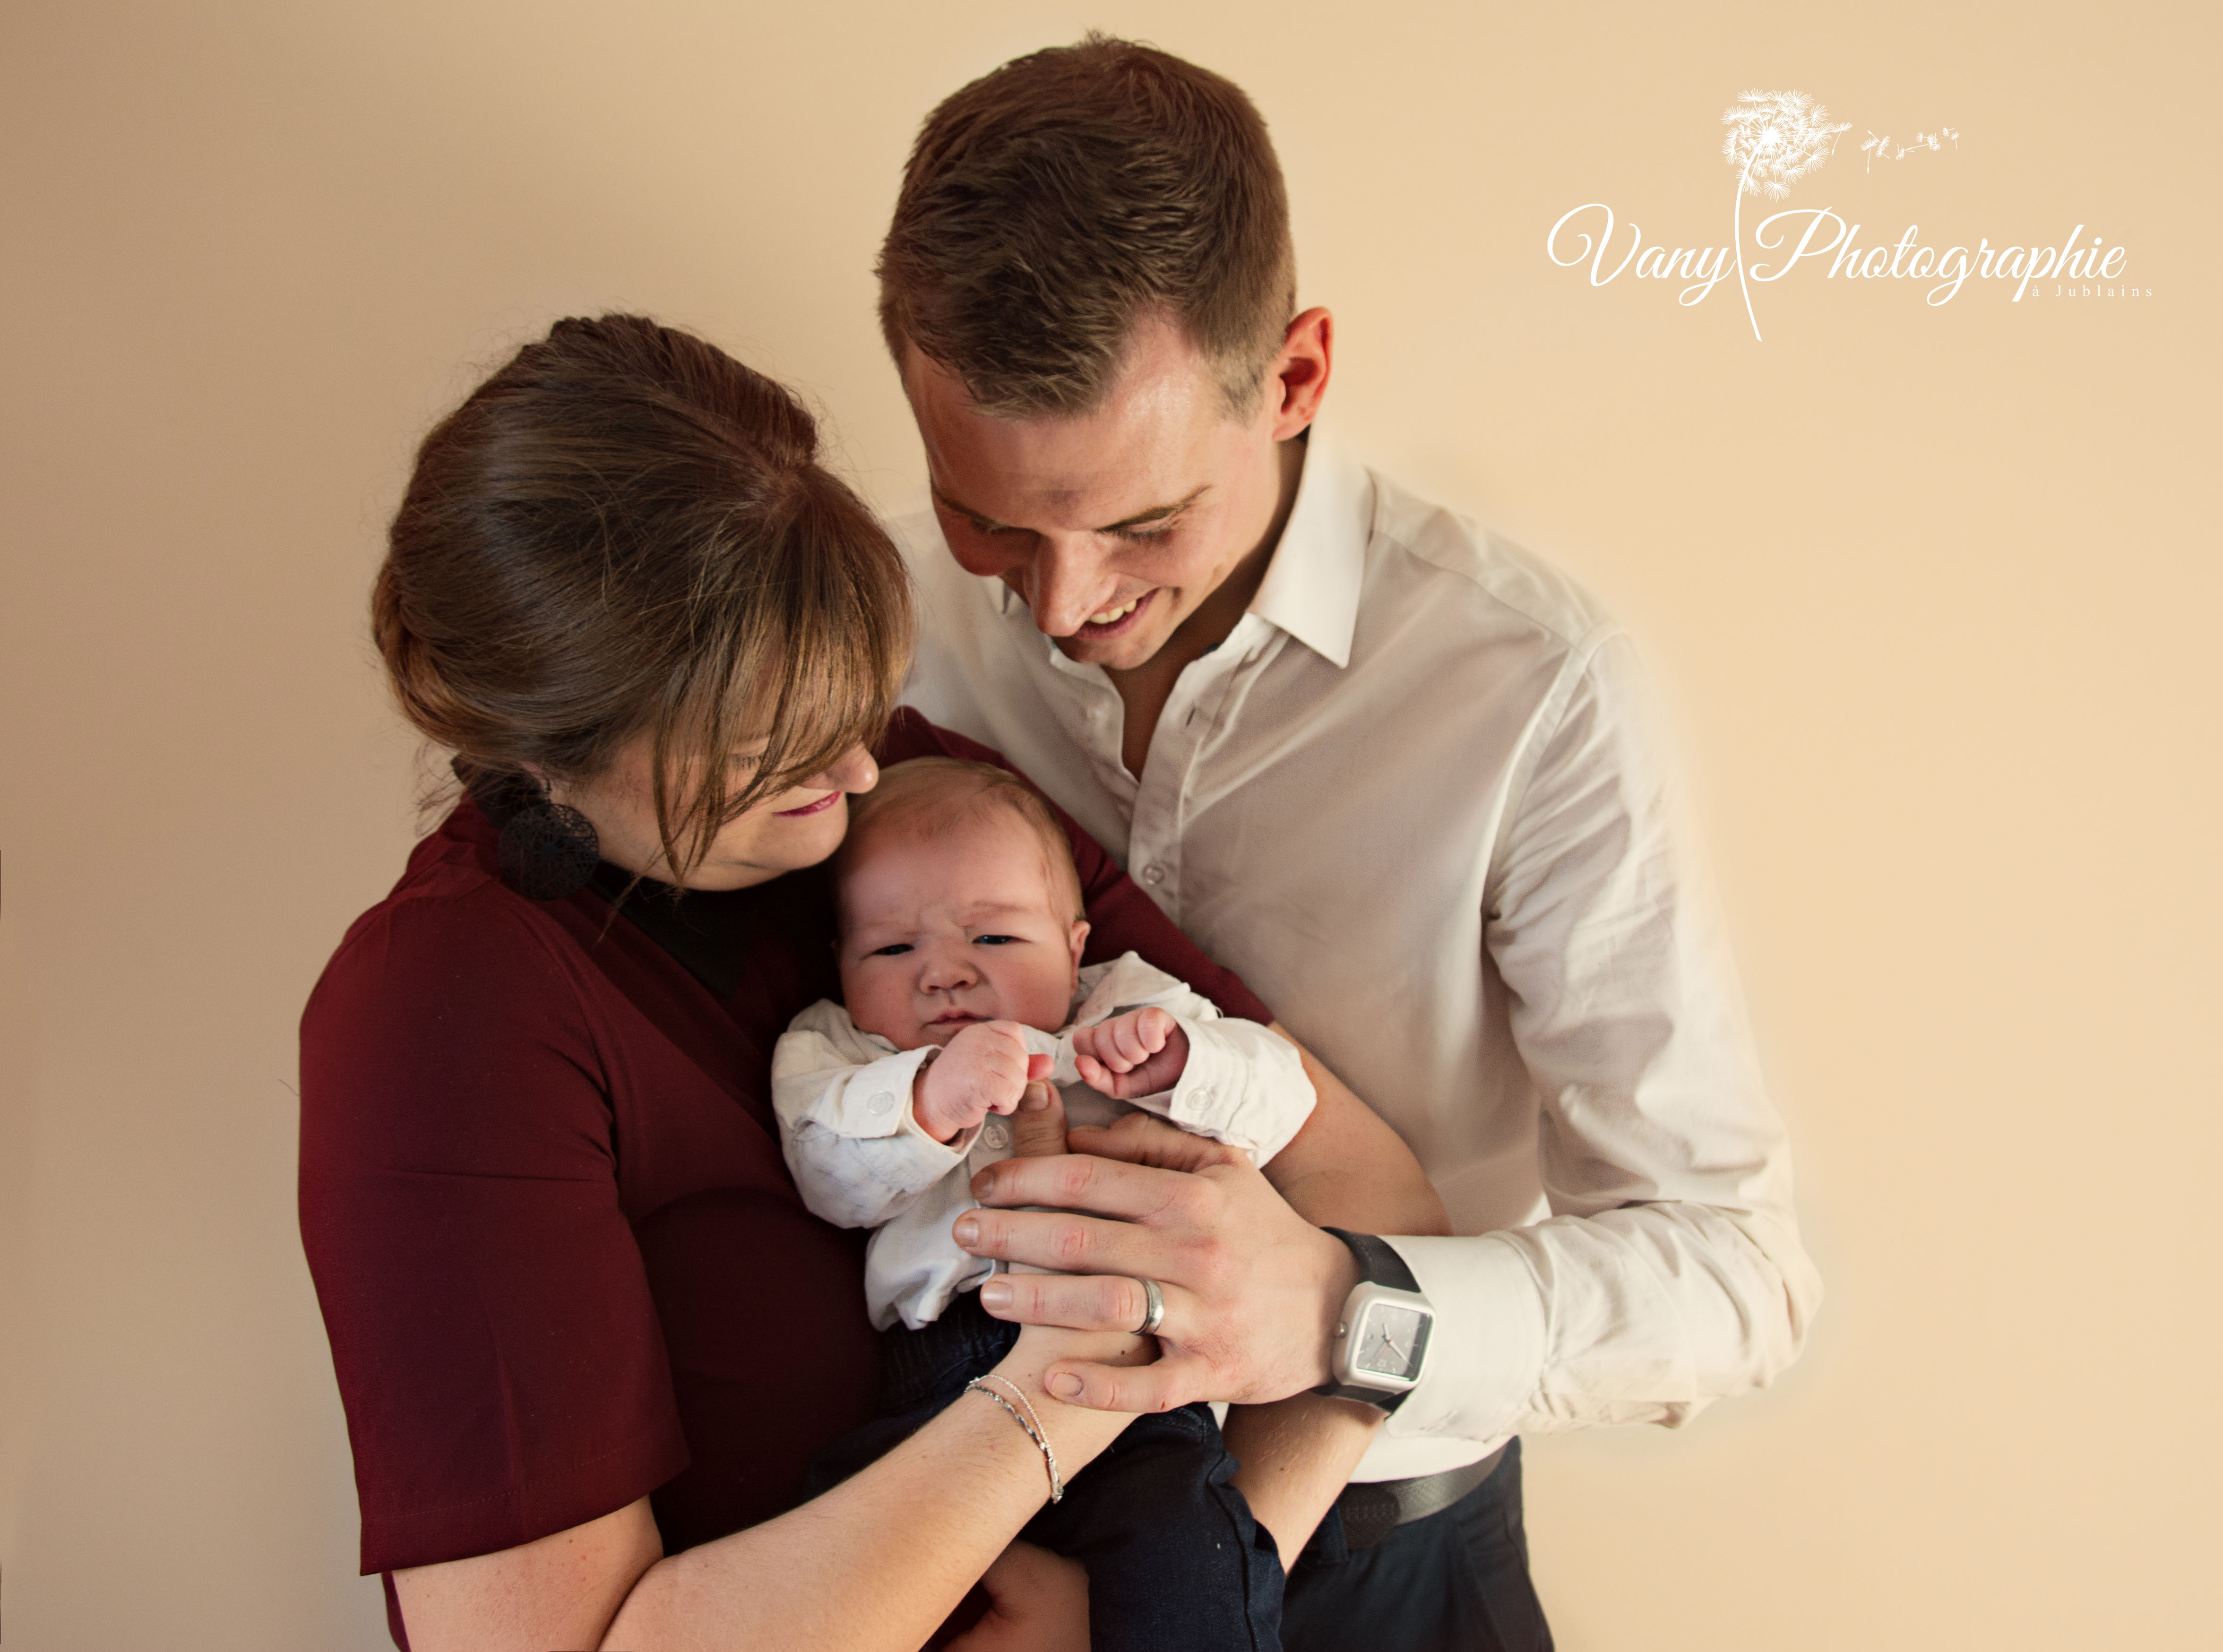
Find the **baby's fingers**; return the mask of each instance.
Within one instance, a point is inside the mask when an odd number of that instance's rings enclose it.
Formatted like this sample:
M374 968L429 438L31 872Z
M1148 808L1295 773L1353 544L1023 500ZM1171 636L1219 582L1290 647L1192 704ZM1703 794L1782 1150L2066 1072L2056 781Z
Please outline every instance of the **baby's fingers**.
M1123 1054L1118 1044L1117 1030L1118 1023L1115 1021L1077 1030L1073 1036L1077 1067L1083 1059L1089 1059L1116 1073L1124 1073L1135 1062ZM1105 1088L1100 1081L1093 1078L1088 1081L1096 1088Z
M1152 1006L1139 1012L1135 1018L1136 1032L1146 1051L1152 1054L1162 1052L1178 1025L1170 1013L1162 1008Z
M1156 1050L1162 1046L1165 1036L1160 1031L1156 1044L1148 1043L1144 1031L1145 1018L1151 1012L1145 1011L1118 1018L1105 1025L1116 1043L1121 1061L1118 1069L1123 1072L1140 1064Z

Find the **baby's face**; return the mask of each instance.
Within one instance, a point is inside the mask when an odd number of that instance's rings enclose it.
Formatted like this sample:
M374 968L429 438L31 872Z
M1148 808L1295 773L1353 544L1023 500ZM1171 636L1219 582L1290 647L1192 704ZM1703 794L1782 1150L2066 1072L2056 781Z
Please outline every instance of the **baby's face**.
M846 1006L858 1027L889 1038L899 1050L947 1044L965 1025L1005 1018L1053 1032L1067 1020L1088 924L1063 917L1051 884L1041 841L1016 813L998 809L983 819L929 835L916 835L902 823L861 829L867 835L852 848L840 890L843 924L840 963Z

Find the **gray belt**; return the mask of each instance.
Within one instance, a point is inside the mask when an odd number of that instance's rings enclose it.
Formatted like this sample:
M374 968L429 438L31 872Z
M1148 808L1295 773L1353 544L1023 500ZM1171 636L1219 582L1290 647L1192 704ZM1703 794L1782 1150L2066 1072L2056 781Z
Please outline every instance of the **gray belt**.
M1433 1474L1385 1482L1356 1482L1348 1485L1338 1498L1346 1546L1353 1549L1372 1548L1396 1527L1433 1515L1458 1502L1484 1483L1502 1463L1506 1447L1502 1446L1477 1462Z

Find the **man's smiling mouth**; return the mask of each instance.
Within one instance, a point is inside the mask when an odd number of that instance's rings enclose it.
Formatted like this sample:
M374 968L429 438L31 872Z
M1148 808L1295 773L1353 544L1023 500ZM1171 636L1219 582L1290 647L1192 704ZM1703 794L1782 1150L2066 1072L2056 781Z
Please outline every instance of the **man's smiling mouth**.
M1150 608L1161 588L1149 588L1121 605L1109 608L1089 615L1074 634L1086 640L1096 640L1122 634L1139 623L1139 615Z

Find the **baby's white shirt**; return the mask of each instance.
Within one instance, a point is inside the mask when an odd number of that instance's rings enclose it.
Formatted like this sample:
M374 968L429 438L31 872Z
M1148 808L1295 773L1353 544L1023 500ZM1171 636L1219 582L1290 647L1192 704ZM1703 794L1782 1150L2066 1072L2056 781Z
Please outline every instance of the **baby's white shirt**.
M916 1072L940 1047L900 1051L885 1037L859 1031L842 1006L823 999L797 1015L775 1047L772 1093L786 1160L809 1208L836 1226L877 1227L867 1250L866 1280L869 1309L878 1329L900 1321L915 1329L937 1319L959 1291L976 1288L996 1267L959 1249L949 1233L957 1214L975 1206L969 1182L983 1166L1012 1155L1010 1119L992 1114L967 1138L942 1144L916 1124L910 1100ZM1262 1166L1296 1135L1317 1100L1294 1046L1258 1024L1224 1017L1213 1004L1132 953L1081 970L1072 1018L1056 1035L1027 1028L1029 1051L1050 1056L1070 1126L1104 1126L1126 1113L1144 1109L1193 1132L1242 1149ZM1073 1031L1146 1006L1167 1009L1188 1037L1185 1071L1172 1090L1124 1103L1081 1083L1074 1058Z

